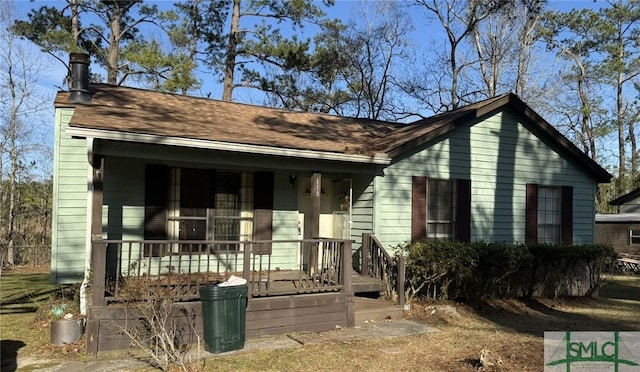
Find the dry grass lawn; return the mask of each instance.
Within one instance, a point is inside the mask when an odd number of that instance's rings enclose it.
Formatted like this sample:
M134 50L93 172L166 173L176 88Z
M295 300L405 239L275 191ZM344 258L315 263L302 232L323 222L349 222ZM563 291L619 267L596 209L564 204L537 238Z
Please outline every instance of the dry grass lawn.
M640 331L640 276L608 276L598 299L582 298L563 298L555 300L538 299L529 301L511 300L494 300L467 304L453 303L416 303L406 317L436 327L439 331L409 337L351 342L331 341L295 349L246 353L210 359L205 362L205 371L230 370L261 370L279 371L311 369L325 371L335 370L400 371L543 371L543 331L600 331L613 330Z
M341 341L327 337L329 333L316 335L321 339L326 337L326 342L288 349L244 352L215 356L193 366L193 370L216 371L223 370L246 371L299 371L303 370L326 371L390 371L543 371L543 331L623 330L640 332L640 275L630 276L607 276L598 299L584 298L563 298L555 300L540 299L528 301L512 300L494 300L471 303L415 303L405 317L434 326L440 331L407 337L353 341ZM5 343L11 341L25 343L17 350L19 358L39 357L55 360L87 360L82 354L83 342L63 348L55 348L49 345L49 331L46 322L35 322L34 306L56 288L41 282L48 279L46 273L34 273L24 274L4 272L0 281L1 296L0 337L3 343L2 357L5 358Z

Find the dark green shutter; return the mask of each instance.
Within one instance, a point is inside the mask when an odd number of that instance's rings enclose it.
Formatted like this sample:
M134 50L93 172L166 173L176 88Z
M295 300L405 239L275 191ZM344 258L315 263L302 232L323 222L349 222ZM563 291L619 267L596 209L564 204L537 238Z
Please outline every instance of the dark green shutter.
M457 190L456 211L455 209L456 217L456 239L461 242L471 242L471 180L460 179L456 181Z
M529 243L532 242L537 242L537 237L538 225L537 221L538 207L538 184L526 184L526 203L525 210L526 208L525 223L525 242Z
M411 218L411 241L414 242L420 241L426 239L427 229L427 203L426 201L427 177L412 176L412 198L411 203L412 207Z
M254 175L254 240L272 241L274 190L274 174L271 172L256 172ZM271 254L271 243L255 245L253 249L254 254Z
M161 165L147 164L145 171L145 207L144 230L144 240L167 240L167 203L169 183L169 171L168 167ZM165 254L162 244L145 244L144 251L144 256L150 256L157 257Z
M569 186L563 186L561 193L561 201L562 205L561 214L561 242L566 245L572 245L572 241L573 213L573 187Z

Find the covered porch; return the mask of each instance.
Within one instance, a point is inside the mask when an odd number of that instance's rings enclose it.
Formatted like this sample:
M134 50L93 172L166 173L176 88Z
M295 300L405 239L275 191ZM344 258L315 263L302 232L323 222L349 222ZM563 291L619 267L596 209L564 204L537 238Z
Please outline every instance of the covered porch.
M311 332L354 326L356 321L355 295L359 293L397 293L400 307L404 290L398 278L405 277L397 261L386 252L370 232L369 222L358 223L358 230L353 229L355 209L364 221L370 221L369 199L358 200L370 183L370 174L354 172L357 165L349 164L337 167L322 163L316 170L289 167L270 169L251 167L256 157L248 156L241 165L230 166L221 153L201 150L197 158L215 158L219 163L199 163L183 160L177 162L160 146L125 145L118 143L100 143L100 156L89 150L90 178L90 249L87 278L90 278L90 296L87 308L87 353L96 355L100 352L131 347L131 339L123 329L145 323L138 305L162 299L170 303L173 326L179 328L181 343L188 346L202 340L202 319L199 289L205 285L223 282L233 275L247 280L248 289L245 336L249 337L296 332ZM219 183L237 177L234 188ZM233 208L217 204L221 200L233 203ZM88 149L96 149L94 141L87 139ZM134 157L134 153L145 153L144 157ZM358 192L353 191L353 184L358 184Z

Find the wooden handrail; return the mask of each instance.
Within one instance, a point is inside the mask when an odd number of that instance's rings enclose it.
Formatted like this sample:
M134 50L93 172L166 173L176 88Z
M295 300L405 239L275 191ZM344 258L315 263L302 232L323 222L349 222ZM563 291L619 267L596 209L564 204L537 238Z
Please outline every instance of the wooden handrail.
M404 305L405 301L404 291L405 281L405 258L401 256L399 257L392 257L384 248L381 242L372 233L364 233L362 237L362 242L361 257L362 261L361 274L377 279L386 280L389 286L393 288L393 276L396 276L395 290L397 291L399 305Z
M392 262L394 261L394 258L390 255L388 253L384 248L382 244L377 238L375 235L371 235L371 238L372 240L379 249L381 253L385 260Z

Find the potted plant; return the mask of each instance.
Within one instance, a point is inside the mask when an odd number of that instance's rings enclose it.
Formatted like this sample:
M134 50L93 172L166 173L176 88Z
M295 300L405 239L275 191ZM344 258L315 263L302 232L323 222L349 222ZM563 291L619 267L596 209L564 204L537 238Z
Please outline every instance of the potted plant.
M56 346L61 346L78 342L84 333L85 320L79 311L79 299L77 298L77 291L73 285L68 287L62 287L51 296L48 302L41 306L39 310L41 320L50 319L51 332L50 343Z

